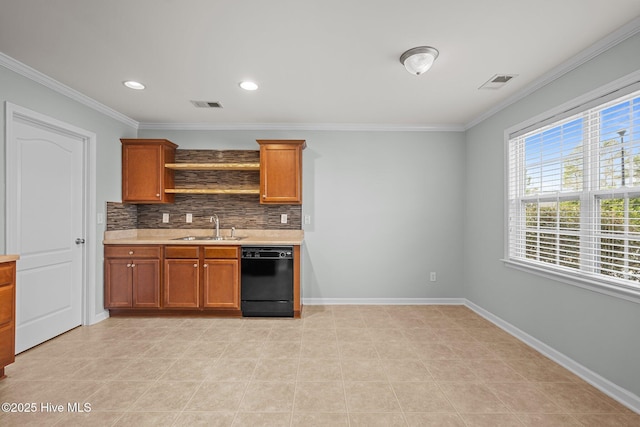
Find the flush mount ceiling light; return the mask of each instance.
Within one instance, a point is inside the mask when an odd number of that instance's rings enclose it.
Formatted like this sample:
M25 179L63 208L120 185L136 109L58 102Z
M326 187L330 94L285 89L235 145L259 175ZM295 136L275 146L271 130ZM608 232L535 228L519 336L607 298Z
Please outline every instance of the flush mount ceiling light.
M412 48L403 53L400 58L400 62L405 66L406 70L412 74L417 75L422 74L430 69L433 63L439 54L438 50L432 47L426 46L422 46L420 47Z
M141 90L145 89L145 85L139 82L135 81L124 81L123 84L127 87L131 89L137 90Z
M243 81L239 83L239 85L242 89L250 91L253 91L258 89L258 85L255 83L251 81Z

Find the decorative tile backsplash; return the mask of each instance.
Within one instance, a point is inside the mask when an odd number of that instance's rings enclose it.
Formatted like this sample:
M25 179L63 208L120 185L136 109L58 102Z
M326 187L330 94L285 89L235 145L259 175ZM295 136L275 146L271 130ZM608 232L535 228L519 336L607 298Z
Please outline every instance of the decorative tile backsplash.
M214 213L220 218L220 228L257 229L273 229L298 230L302 228L302 205L260 205L258 194L247 195L241 194L176 194L174 204L125 204L114 202L107 202L107 231L131 229L192 228L204 228L213 227L210 218ZM203 188L209 186L224 186L236 188L246 188L259 186L259 171L175 171L175 187ZM223 163L228 162L249 163L259 163L259 150L183 150L177 149L176 154L176 163ZM169 213L169 223L162 223L163 213ZM192 213L193 223L187 223L185 219L187 213ZM287 224L281 224L281 214L287 214Z
M125 230L137 228L137 205L129 204L125 204L117 202L107 202L106 207L106 231Z
M174 204L156 205L138 205L138 228L207 228L213 226L209 218L215 213L219 218L221 228L256 229L301 229L301 207L297 205L259 205L258 195L209 195L177 194ZM280 224L280 214L288 214L288 224ZM168 224L162 223L162 213L169 213L170 220ZM185 223L185 213L192 213L193 223Z

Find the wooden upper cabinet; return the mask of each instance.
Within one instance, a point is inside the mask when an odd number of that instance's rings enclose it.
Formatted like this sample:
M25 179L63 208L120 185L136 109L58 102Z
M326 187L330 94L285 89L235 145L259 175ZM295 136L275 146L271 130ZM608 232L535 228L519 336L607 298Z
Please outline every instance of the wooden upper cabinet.
M306 146L305 140L256 140L260 146L260 203L267 204L302 204L302 151Z
M165 139L121 139L122 145L122 201L129 203L174 203L174 194L165 193L165 188L174 188L174 170L165 167L165 163L174 163L177 145Z

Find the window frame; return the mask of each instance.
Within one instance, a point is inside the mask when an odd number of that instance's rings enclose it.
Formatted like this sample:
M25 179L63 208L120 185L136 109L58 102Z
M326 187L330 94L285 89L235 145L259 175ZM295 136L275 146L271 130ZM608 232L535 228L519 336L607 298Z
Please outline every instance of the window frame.
M580 248L590 253L584 257L592 260L575 270L557 265L524 260L520 258L511 258L511 249L514 239L510 230L510 214L511 210L510 189L510 140L516 137L558 122L575 115L597 107L610 101L640 90L640 70L639 70L534 117L504 130L504 255L502 260L505 266L560 282L633 302L640 303L640 287L631 286L611 278L597 276L586 270L593 270L597 250L588 246L589 242L581 238ZM586 209L590 212L600 212L596 205L600 198L611 198L613 193L625 197L626 189L613 190L604 190L569 192L561 193L560 197L550 194L548 198L558 202L562 200L579 200L582 209ZM523 201L526 196L515 199L522 205L517 209L525 209ZM533 199L537 201L547 197L536 195ZM526 233L526 228L520 225L519 233ZM525 185L521 181L515 185ZM581 232L589 233L588 229ZM524 215L517 215L522 219ZM597 178L592 176L592 180Z

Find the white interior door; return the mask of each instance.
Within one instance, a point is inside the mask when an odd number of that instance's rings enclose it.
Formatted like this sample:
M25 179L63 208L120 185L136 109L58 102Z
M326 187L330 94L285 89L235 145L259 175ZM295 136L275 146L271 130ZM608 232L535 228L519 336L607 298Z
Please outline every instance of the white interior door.
M12 123L12 131L7 140L7 247L21 256L17 266L16 311L16 354L78 326L82 323L84 248L83 242L84 234L84 141L78 136L64 129L26 118L14 117Z

